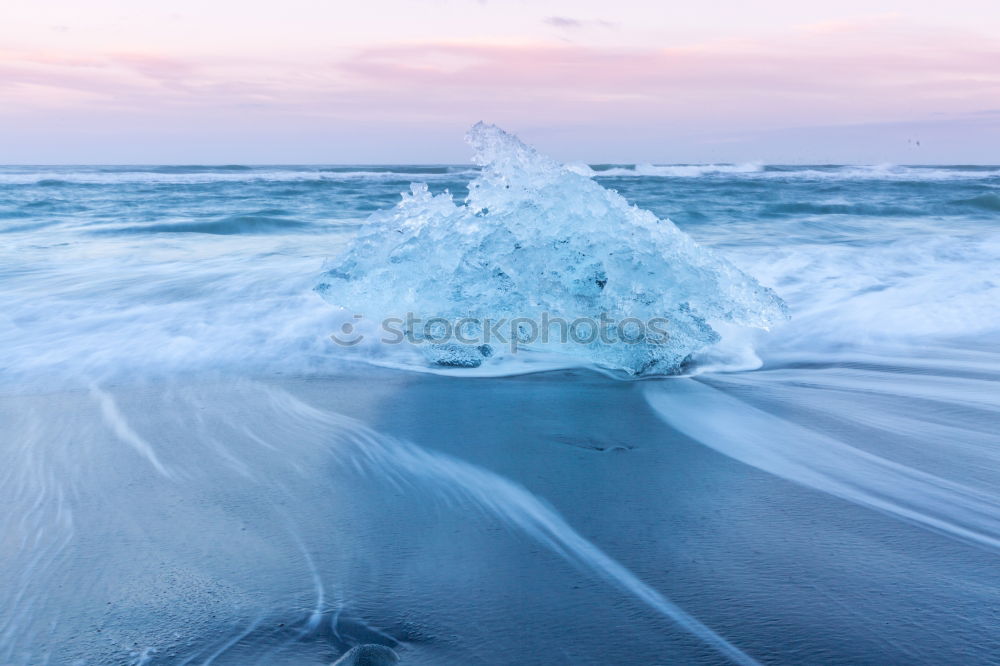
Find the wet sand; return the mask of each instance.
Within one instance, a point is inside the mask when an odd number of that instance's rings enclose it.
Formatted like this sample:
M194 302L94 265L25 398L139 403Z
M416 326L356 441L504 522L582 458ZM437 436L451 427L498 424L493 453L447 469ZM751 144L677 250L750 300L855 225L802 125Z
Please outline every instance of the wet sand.
M6 470L0 478L5 511L0 551L2 662L115 663L324 664L335 660L354 644L378 643L394 647L404 664L492 664L725 663L741 655L766 663L995 663L999 601L995 551L785 479L729 457L671 428L646 401L652 382L619 382L581 370L496 379L460 379L365 368L365 372L331 379L206 380L96 388L45 395L4 395L0 402ZM663 407L694 378L655 381Z

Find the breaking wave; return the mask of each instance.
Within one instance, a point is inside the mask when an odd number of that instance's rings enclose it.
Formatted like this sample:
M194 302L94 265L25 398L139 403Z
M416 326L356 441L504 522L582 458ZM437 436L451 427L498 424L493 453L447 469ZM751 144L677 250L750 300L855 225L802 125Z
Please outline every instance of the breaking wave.
M764 168L761 163L734 164L678 165L655 165L646 163L629 166L615 166L599 165L593 167L581 164L566 165L568 169L585 176L594 177L652 177L675 178L693 178L710 175L753 174L762 172Z
M601 178L662 178L687 179L708 177L717 179L728 178L755 180L871 181L912 182L1000 180L1000 167L954 167L904 166L888 164L847 166L837 165L766 165L762 163L683 165L655 165L651 164L619 165L590 165L575 163L566 166L574 172L588 177Z

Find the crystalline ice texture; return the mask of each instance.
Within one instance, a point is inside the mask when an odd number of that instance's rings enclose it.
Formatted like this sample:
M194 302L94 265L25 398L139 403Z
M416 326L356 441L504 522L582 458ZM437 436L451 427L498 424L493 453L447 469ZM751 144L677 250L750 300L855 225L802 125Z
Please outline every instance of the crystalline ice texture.
M565 340L558 324L549 326L547 342L528 324L522 324L519 350L543 349L573 355L583 364L591 363L637 375L676 373L692 354L720 340L710 323L723 321L762 329L786 317L784 302L774 293L709 249L700 247L670 221L628 204L622 196L542 155L496 126L479 123L466 136L483 171L470 183L468 201L457 206L449 193L432 196L425 185L415 184L394 209L374 214L364 230L316 288L327 301L371 318L417 316L423 321L440 317L452 323L467 317L479 321L524 318L540 325L544 319L610 321L604 334L591 341L587 326L579 324ZM510 345L494 339L484 347L481 327L466 325L464 338L481 337L468 345L451 339L444 343L421 345L430 362L457 367L477 367L487 355L511 355ZM654 334L648 323L652 321L666 335ZM635 318L620 331L616 323Z

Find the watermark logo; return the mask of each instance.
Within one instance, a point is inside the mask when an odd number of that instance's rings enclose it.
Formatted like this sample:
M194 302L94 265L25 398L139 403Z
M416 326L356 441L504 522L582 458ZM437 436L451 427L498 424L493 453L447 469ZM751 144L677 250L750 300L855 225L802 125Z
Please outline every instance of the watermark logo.
M571 320L544 312L539 317L487 318L466 317L454 319L443 317L420 318L409 312L403 317L385 317L379 324L381 335L379 341L384 344L441 345L459 344L471 347L507 347L512 354L520 348L540 343L591 345L596 344L665 344L668 339L669 319L662 317L644 319L629 317L619 319L603 312L597 317L579 317ZM346 322L330 338L339 346L352 347L366 339L356 323ZM362 314L353 314L354 321L365 319Z
M352 347L362 342L365 336L356 330L355 324L351 322L345 322L341 325L339 333L334 333L329 336L336 344L346 347ZM355 314L353 319L360 320L365 318L360 314Z

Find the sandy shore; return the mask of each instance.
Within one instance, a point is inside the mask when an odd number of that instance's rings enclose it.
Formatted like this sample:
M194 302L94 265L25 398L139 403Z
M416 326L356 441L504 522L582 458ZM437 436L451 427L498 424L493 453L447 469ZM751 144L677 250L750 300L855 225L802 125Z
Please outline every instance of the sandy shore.
M643 399L647 384L618 382L586 372L563 372L502 379L456 379L367 369L363 375L333 379L202 381L166 385L118 386L39 396L7 395L0 400L5 458L11 461L0 486L5 506L0 583L5 663L47 654L53 663L181 662L216 658L218 663L328 663L359 641L394 645L405 664L478 663L721 663L720 648L683 625L689 617L756 660L770 662L988 663L996 645L995 554L790 482L731 459L669 428ZM643 589L655 590L667 606L643 597Z

